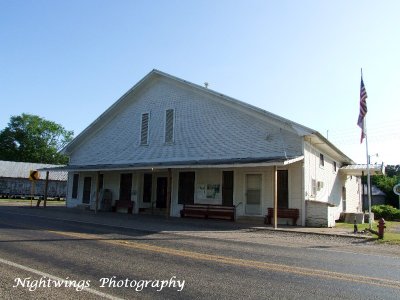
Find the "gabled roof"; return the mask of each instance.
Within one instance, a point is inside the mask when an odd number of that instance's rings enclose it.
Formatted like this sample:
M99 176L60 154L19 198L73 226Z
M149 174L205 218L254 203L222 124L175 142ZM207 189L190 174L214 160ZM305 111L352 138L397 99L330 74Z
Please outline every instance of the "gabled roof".
M318 141L319 144L323 144L337 154L345 164L350 164L354 162L319 133L317 131L287 119L257 107L225 95L215 91L168 74L158 70L154 69L129 90L112 105L93 122L67 145L62 151L65 154L69 154L88 136L102 126L102 124L114 117L118 110L126 101L130 101L129 96L139 92L143 88L152 82L153 80L161 78L166 79L193 89L197 91L213 97L226 104L247 112L255 114L261 118L271 121L272 120L282 125L282 127L289 128L299 136L309 136Z
M50 164L32 163L23 162L5 161L0 161L0 178L21 178L28 179L31 170L37 170L45 168L50 168L61 167L63 166ZM56 172L49 172L49 180L63 181L67 181L67 172L63 171L58 171ZM46 171L39 171L40 179L46 179Z

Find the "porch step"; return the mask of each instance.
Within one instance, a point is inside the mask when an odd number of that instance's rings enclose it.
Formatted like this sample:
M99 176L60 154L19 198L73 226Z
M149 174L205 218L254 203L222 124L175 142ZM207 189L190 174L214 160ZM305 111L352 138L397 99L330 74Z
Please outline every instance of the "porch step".
M148 215L165 215L166 213L166 208L141 208L139 212L139 214Z
M237 216L236 221L236 222L241 223L256 223L263 224L264 222L264 217L260 216Z

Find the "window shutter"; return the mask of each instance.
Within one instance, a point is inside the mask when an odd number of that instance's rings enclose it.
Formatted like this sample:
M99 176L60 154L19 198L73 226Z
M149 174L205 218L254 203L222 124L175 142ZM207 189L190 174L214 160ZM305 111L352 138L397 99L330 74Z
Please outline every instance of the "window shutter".
M141 127L141 133L140 144L143 145L147 145L148 143L149 124L149 113L144 113L142 114Z
M167 110L166 111L166 115L165 134L165 143L172 143L173 141L173 133L174 127L173 129L174 123L174 111L173 109L169 109Z

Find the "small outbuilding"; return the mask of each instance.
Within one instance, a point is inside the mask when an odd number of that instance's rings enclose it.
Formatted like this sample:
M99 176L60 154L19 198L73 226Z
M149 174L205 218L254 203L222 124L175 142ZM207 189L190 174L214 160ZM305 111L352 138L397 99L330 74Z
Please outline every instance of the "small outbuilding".
M60 167L59 165L34 163L7 161L0 161L0 198L19 198L30 197L32 194L32 183L29 179L30 173L32 171L37 171L39 175L39 179L35 181L35 188L33 194L34 196L39 197L44 196L45 192L46 171L42 171L39 169ZM67 171L50 171L48 179L48 191L47 196L51 198L66 198L67 184Z

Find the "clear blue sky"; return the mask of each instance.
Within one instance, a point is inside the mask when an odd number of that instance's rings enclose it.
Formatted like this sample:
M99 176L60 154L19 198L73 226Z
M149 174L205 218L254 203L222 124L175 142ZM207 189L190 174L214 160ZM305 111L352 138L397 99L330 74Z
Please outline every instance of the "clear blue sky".
M328 138L356 162L365 163L365 144L359 144L360 129L356 126L359 108L360 67L363 68L368 107L367 122L370 154L379 153L379 157L372 160L389 164L400 164L399 80L400 76L400 1L308 1L202 0L104 1L0 0L0 129L6 127L11 115L26 113L35 114L58 123L78 134L139 80L154 68L197 84L210 83L209 88L264 109L317 130Z

